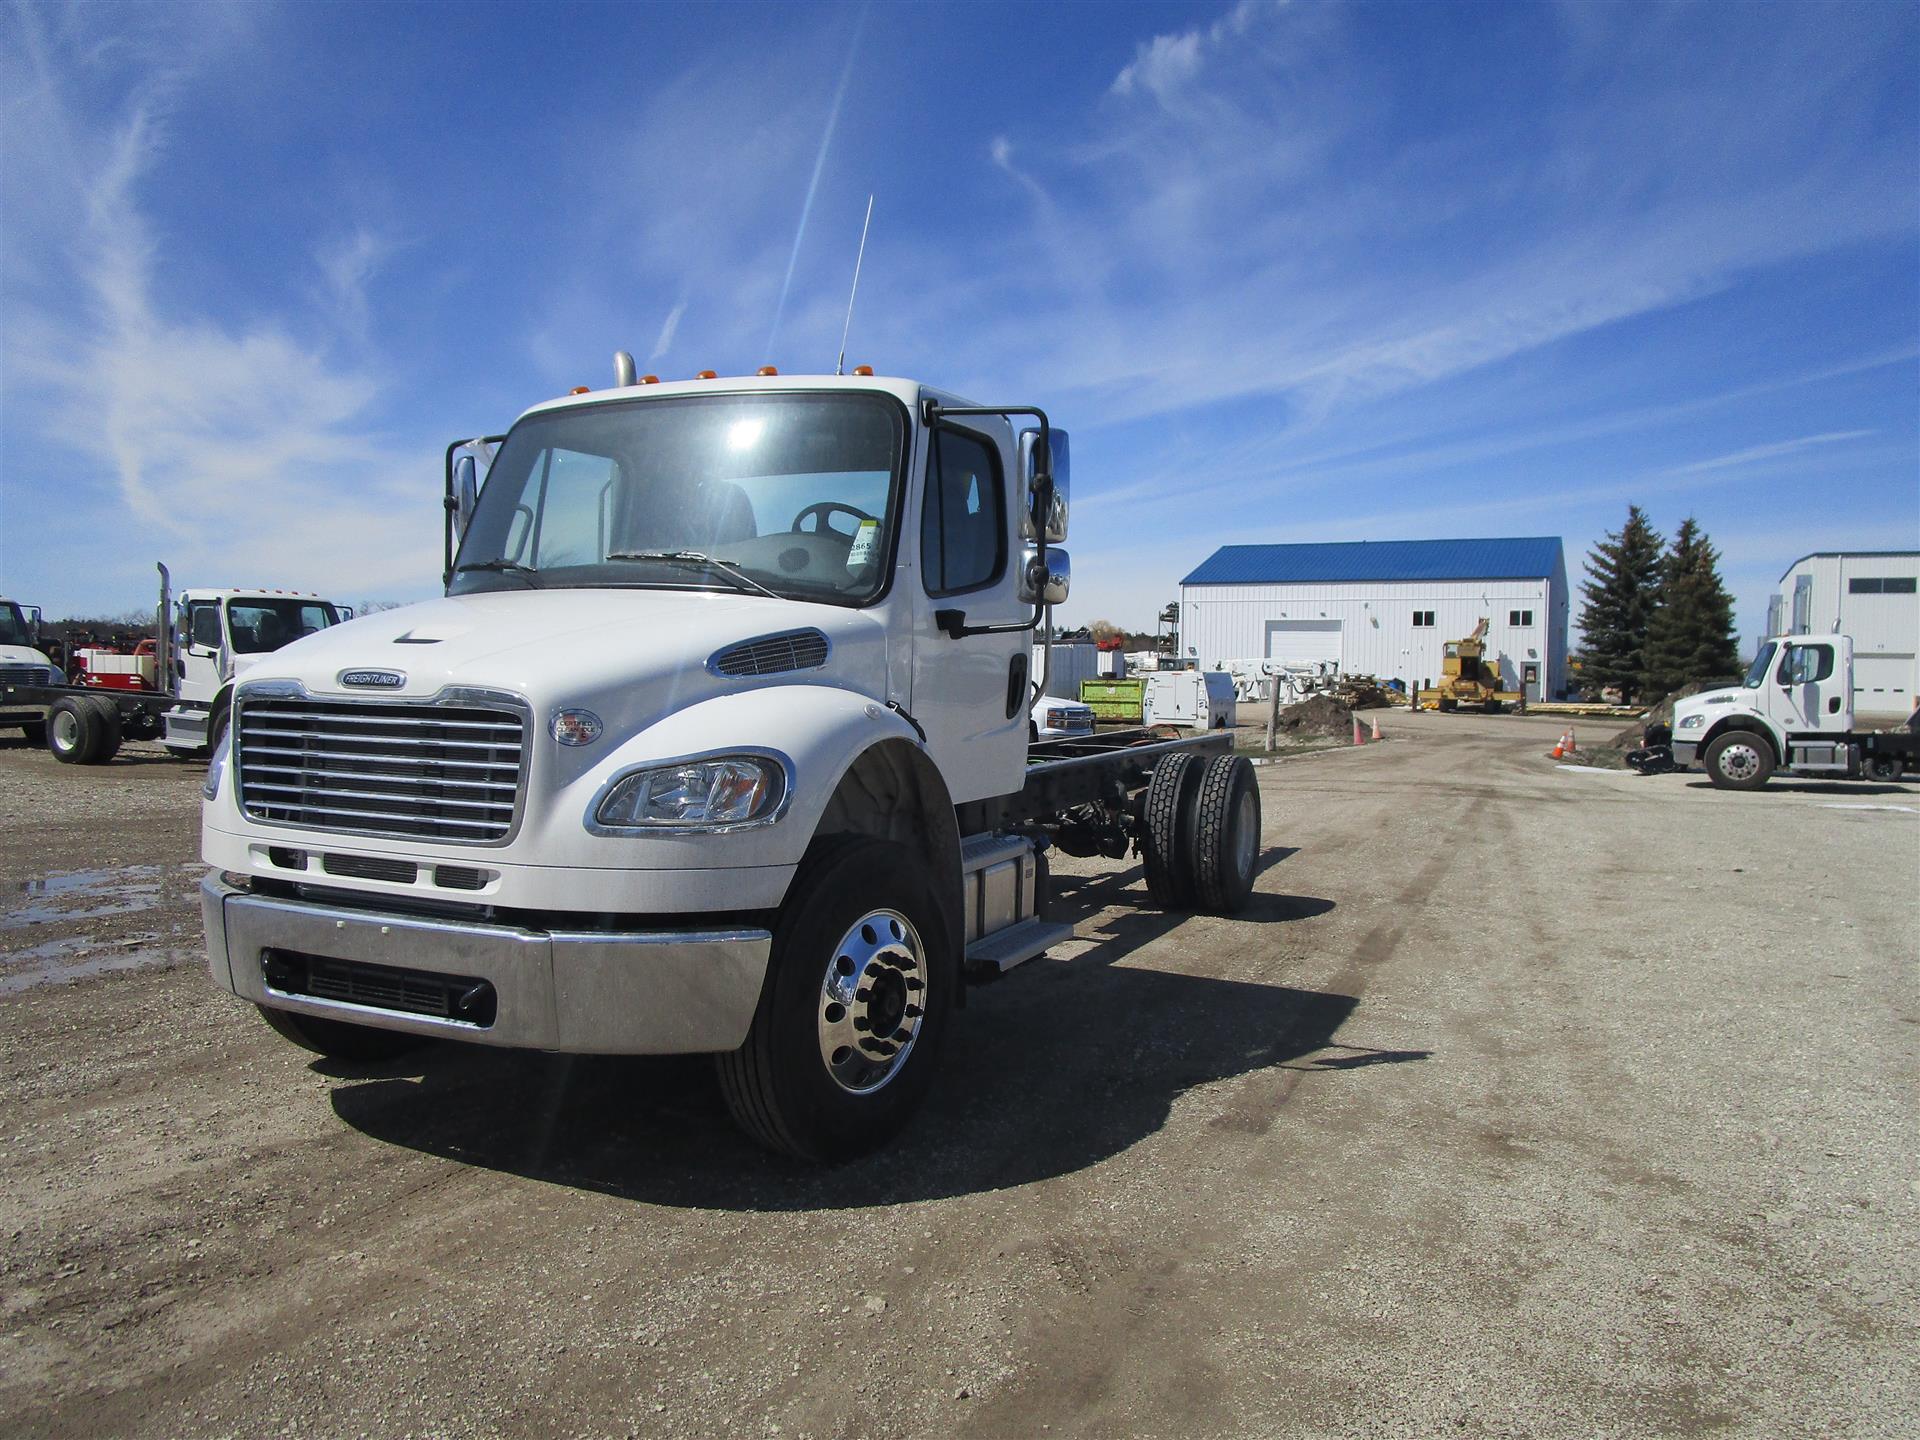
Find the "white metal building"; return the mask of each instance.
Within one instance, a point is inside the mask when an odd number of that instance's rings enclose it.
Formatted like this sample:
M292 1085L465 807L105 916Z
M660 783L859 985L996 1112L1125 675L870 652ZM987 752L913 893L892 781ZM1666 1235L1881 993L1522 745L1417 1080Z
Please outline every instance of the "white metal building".
M1788 568L1769 603L1767 635L1833 633L1852 636L1855 656L1854 706L1857 721L1870 724L1903 721L1912 710L1920 684L1920 551L1822 552L1804 556Z
M1504 687L1523 690L1529 700L1564 697L1567 683L1568 590L1561 538L1555 537L1224 546L1181 582L1180 649L1208 670L1233 660L1272 659L1294 664L1336 660L1344 674L1364 673L1417 685L1440 677L1443 644L1469 635L1483 617L1490 622L1487 656L1499 662Z

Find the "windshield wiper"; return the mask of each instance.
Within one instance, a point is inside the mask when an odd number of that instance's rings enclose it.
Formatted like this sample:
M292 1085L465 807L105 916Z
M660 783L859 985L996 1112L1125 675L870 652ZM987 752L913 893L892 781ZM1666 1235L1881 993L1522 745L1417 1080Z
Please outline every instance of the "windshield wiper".
M495 572L512 573L524 580L530 588L542 588L536 577L540 573L535 569L504 557L482 561L463 563L454 567L453 574L472 572Z
M698 568L714 572L730 580L743 591L755 592L777 599L785 598L749 575L734 564L697 551L616 551L608 554L606 558L611 561L650 561L686 568Z

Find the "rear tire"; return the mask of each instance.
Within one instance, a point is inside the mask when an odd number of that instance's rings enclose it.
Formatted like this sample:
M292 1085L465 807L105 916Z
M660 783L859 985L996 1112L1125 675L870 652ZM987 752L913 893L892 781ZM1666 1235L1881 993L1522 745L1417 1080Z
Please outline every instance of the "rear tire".
M1755 790L1764 785L1776 766L1770 743L1758 734L1734 729L1716 737L1706 748L1702 762L1710 780L1715 786L1740 790Z
M1193 879L1187 857L1190 850L1183 833L1191 823L1192 798L1200 785L1201 769L1193 752L1175 752L1162 758L1156 765L1144 796L1140 842L1148 891L1155 904L1163 910L1187 909L1193 897Z
M330 1059L358 1062L383 1061L401 1056L430 1042L420 1036L298 1014L265 1006L256 1006L262 1017L275 1032L301 1048Z
M62 696L50 708L45 730L47 747L61 763L86 765L104 763L118 751L120 738L118 716L111 703L94 696Z
M1889 782L1898 782L1902 777L1904 766L1901 757L1894 755L1876 755L1868 759L1864 767L1865 774L1874 781Z
M111 699L88 696L85 702L94 708L96 737L94 752L88 764L107 764L114 758L121 747L123 738L121 721L118 708Z
M841 1162L881 1146L903 1128L920 1104L932 1080L957 990L960 956L952 952L948 928L925 861L903 845L868 837L850 836L830 839L797 875L776 924L769 969L748 1037L739 1050L716 1057L723 1096L736 1123L752 1139L771 1150L810 1162Z
M1217 914L1231 914L1243 909L1252 893L1260 846L1261 813L1259 792L1253 768L1244 756L1218 755L1208 758L1195 793L1190 845L1191 870L1198 909Z

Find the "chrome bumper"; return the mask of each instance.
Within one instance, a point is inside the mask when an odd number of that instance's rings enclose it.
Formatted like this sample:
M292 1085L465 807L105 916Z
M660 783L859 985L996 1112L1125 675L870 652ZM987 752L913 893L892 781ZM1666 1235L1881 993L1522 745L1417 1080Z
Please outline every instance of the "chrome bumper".
M1698 747L1697 742L1683 742L1676 740L1670 747L1674 765L1678 769L1684 769L1693 765Z
M738 929L604 933L547 931L393 914L256 896L226 883L213 871L201 883L210 970L217 984L258 1005L389 1029L488 1044L581 1053L654 1054L733 1050L745 1040L767 968L771 938L766 930ZM483 981L492 986L498 1004L489 1025L278 991L263 973L262 954L267 950Z

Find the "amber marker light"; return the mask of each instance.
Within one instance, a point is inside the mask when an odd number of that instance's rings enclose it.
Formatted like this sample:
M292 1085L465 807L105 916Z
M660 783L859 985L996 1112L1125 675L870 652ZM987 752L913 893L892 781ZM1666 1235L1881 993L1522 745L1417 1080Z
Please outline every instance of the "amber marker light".
M696 378L703 380L711 380L717 378L717 373L712 370L703 370L697 373Z
M869 377L873 376L874 372L873 367L869 365L858 365L853 368L852 374L856 376Z
M779 372L775 366L770 365L766 365L758 368L756 374L761 377L777 376Z
M576 386L571 389L569 395L580 395L590 393L590 387L582 386Z
M658 375L649 374L641 377L638 383L643 384L656 384L660 383Z

